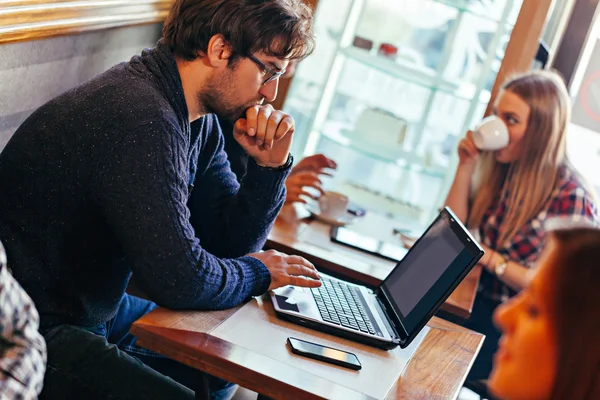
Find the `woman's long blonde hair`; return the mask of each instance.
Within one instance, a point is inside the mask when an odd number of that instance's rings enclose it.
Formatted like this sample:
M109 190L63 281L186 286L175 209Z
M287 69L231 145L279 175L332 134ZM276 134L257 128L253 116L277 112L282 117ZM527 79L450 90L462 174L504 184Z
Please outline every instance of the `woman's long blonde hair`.
M570 119L571 107L569 94L563 80L557 73L549 71L536 71L514 77L503 85L502 90L516 94L530 106L530 113L525 134L522 140L522 151L519 159L509 164L502 164L496 161L493 153L486 153L481 156L480 163L473 187L475 195L468 220L469 227L478 227L486 211L495 199L502 195L507 189L509 197L505 216L499 235L497 245L502 246L508 241L531 219L544 209L557 183L559 168L566 158L566 128Z

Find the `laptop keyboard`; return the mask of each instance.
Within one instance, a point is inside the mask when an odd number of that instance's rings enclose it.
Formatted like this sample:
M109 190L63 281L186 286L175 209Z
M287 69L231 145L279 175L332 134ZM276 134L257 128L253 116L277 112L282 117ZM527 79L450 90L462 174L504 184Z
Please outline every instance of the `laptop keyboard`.
M376 334L375 330L359 298L356 288L339 281L321 277L322 286L318 288L312 288L311 291L320 312L322 319L327 322L339 325L366 333Z

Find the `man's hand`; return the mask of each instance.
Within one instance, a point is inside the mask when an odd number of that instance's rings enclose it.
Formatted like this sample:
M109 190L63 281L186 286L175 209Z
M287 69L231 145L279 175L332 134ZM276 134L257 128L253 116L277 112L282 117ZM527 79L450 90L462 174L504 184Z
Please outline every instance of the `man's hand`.
M271 283L268 290L271 290L288 285L313 288L321 286L320 278L313 264L302 257L298 256L291 256L272 250L250 254L248 256L258 259L267 267L271 275Z
M244 149L259 165L274 168L286 164L291 146L295 124L293 118L281 111L274 110L272 106L269 104L264 106L255 106L246 110L246 118L241 118L237 120L234 126L234 136L237 141Z
M320 174L329 175L329 174L323 172L322 169L336 169L337 167L336 162L322 154L316 154L304 158L292 169L291 174L293 174L306 171L315 172Z
M285 182L286 190L286 196L285 203L290 204L296 202L307 203L306 199L300 196L305 196L309 198L315 199L319 197L304 188L310 187L316 190L321 194L325 193L322 187L322 182L319 177L319 173L308 171L301 171L290 175Z

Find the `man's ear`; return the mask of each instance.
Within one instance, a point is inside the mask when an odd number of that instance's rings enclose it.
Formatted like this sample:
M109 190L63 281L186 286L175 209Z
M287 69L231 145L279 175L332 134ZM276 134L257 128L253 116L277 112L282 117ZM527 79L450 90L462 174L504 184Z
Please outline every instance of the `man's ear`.
M211 37L208 44L206 57L210 65L214 67L219 67L223 65L227 66L230 58L233 53L232 49L230 45L220 33Z

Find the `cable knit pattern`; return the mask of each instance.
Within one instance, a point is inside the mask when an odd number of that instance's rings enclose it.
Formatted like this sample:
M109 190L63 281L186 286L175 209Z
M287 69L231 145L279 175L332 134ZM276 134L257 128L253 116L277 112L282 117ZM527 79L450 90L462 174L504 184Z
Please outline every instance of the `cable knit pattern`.
M264 169L250 161L247 175L240 185L231 171L223 147L223 136L215 116L208 115L190 127L185 99L175 60L167 47L159 43L157 47L143 53L43 105L18 129L0 156L0 238L5 244L13 274L34 300L41 316L42 329L64 323L94 327L112 318L133 270L143 290L159 305L177 309L217 309L235 306L250 296L265 293L270 283L269 272L260 261L243 255L261 249L285 198L284 182L289 172Z

